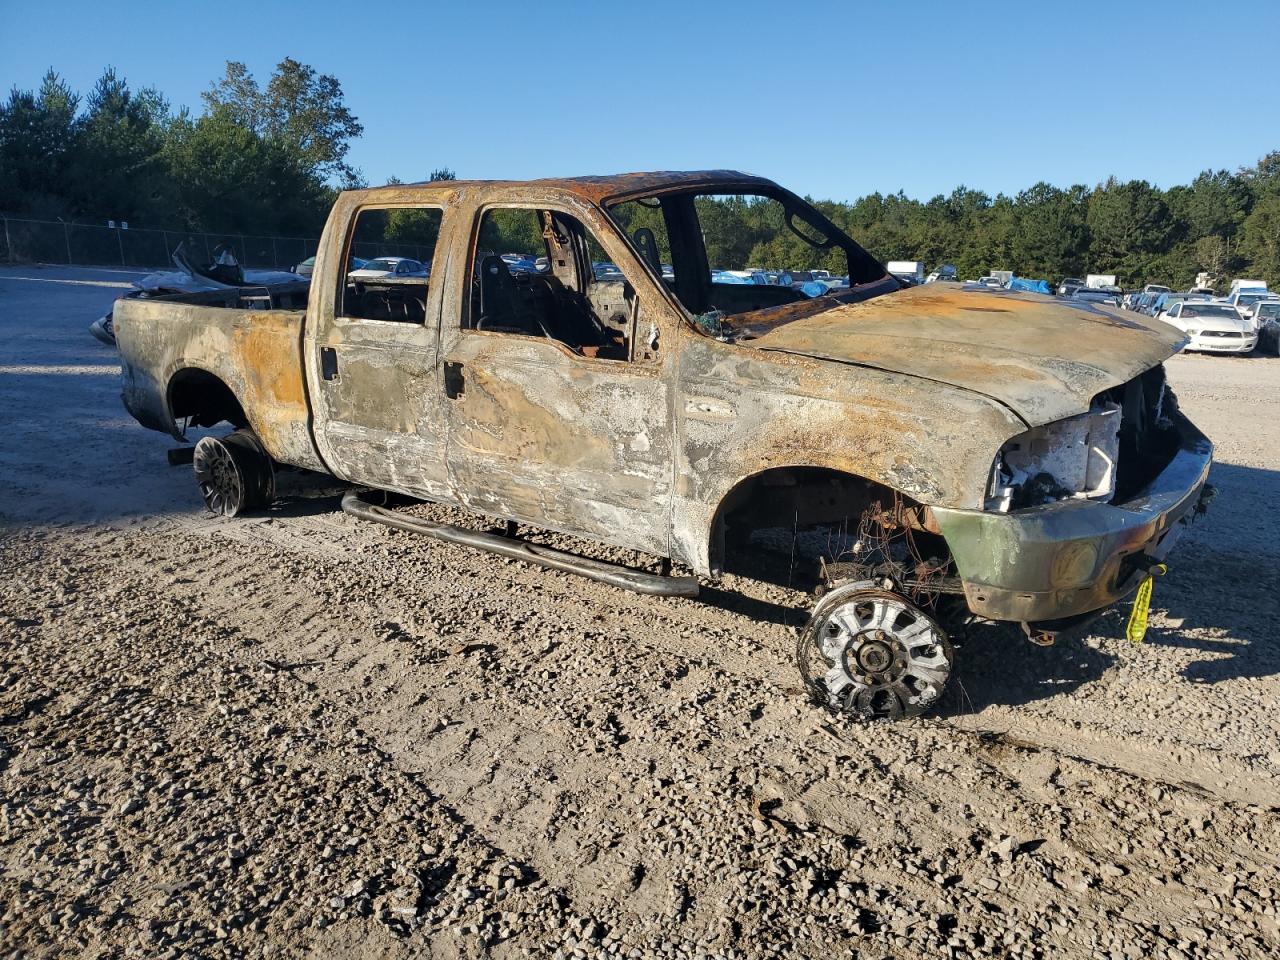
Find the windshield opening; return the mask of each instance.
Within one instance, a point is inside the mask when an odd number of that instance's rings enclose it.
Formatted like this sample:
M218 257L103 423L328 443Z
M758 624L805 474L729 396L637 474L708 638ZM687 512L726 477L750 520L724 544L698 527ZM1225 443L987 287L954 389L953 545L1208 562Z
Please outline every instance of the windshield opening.
M779 189L777 193L693 189L631 199L607 205L609 214L632 242L641 259L659 276L702 329L716 335L731 335L736 315L837 295L853 298L855 288L887 280L884 267L817 209ZM886 289L877 293L898 289L897 281L887 281Z
M1202 304L1193 304L1188 302L1183 304L1182 317L1186 318L1191 317L1222 317L1234 319L1238 319L1238 313L1231 307L1222 305Z

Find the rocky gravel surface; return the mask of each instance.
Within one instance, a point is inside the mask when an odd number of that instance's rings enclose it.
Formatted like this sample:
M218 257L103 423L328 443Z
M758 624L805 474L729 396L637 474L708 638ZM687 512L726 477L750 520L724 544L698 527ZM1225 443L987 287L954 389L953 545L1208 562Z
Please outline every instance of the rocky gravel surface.
M1280 359L1177 357L1168 366L1184 407L1219 444L1218 501L1185 538L1155 594L1152 634L1137 648L1122 640L1123 613L1104 617L1093 636L1041 650L1006 628L978 628L957 650L957 680L935 716L896 725L849 724L805 703L790 655L809 597L732 577L696 601L649 598L362 523L337 511L335 490L311 478L282 476L285 500L265 516L225 523L203 516L189 471L165 466L166 438L138 428L119 407L114 356L84 329L129 277L108 271L0 269L0 522L0 954L12 956L869 957L1271 957L1280 952L1280 650L1275 565L1280 556ZM410 511L485 527L436 506Z

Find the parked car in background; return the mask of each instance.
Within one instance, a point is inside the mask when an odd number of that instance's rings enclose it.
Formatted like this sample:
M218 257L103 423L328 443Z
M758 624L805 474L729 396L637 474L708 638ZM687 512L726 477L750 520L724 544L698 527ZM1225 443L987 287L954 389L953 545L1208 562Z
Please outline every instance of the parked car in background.
M1118 292L1081 287L1071 294L1070 299L1080 301L1100 304L1119 308L1121 296Z
M1158 292L1152 304L1152 315L1158 316L1162 313L1172 309L1174 305L1187 299L1185 294L1168 292Z
M888 261L886 268L887 272L899 280L914 285L923 284L925 277L925 263L920 261Z
M1141 296L1141 291L1136 291L1128 294L1123 298L1121 304L1122 308L1129 310L1136 310L1138 301Z
M429 277L429 269L417 260L401 257L379 257L364 262L362 266L349 272L348 277L357 280L385 279L395 277Z
M1170 287L1158 284L1148 284L1143 287L1142 293L1168 293L1172 291Z
M1075 290L1085 286L1084 281L1078 278L1073 278L1069 277L1062 280L1057 289L1058 294L1064 296L1070 296Z
M1242 290L1267 290L1267 284L1264 280L1243 278L1237 278L1231 281L1228 293L1228 296Z
M292 268L292 272L304 277L310 277L314 268L316 258L313 256L302 261ZM354 257L349 258L350 269L359 269L365 265L366 261L360 258Z
M1139 297L1135 309L1137 312L1150 316L1155 316L1154 305L1159 295L1154 293L1142 293Z
M614 264L610 262L592 262L592 269L597 280L622 279L622 271ZM717 271L712 270L713 274Z
M1176 327L1189 336L1189 341L1184 349L1203 352L1246 354L1252 352L1257 345L1258 335L1252 321L1241 317L1234 307L1224 303L1197 301L1181 301L1157 318Z
M1253 319L1258 333L1258 350L1280 356L1280 299L1257 303Z
M530 274L539 272L536 259L530 255L513 253L501 254L501 259L506 263L509 272L513 274Z
M999 289L1003 287L1004 283L998 278L993 276L988 275L980 277L975 283L993 289Z
M1250 320L1254 315L1256 306L1260 303L1280 299L1278 295L1270 292L1265 288L1239 288L1234 291L1223 301L1233 307L1243 318Z

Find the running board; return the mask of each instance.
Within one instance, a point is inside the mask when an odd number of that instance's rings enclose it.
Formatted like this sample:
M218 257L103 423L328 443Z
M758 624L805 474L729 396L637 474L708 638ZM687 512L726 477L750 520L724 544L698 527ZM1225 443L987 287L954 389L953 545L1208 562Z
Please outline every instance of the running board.
M343 495L342 510L356 517L376 522L401 530L498 554L510 558L581 576L642 594L660 596L697 597L700 585L695 577L655 574L581 556L512 538L406 516L367 501L354 489Z

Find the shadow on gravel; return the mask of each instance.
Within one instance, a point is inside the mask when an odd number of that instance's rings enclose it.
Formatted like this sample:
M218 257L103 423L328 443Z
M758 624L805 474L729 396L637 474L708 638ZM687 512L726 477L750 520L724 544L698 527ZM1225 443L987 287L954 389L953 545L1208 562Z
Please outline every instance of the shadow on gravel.
M1280 642L1274 628L1280 616L1280 598L1276 593L1274 568L1254 558L1215 550L1201 543L1184 543L1184 563L1171 575L1164 591L1157 589L1156 598L1165 609L1168 619L1181 622L1179 627L1153 628L1147 637L1149 643L1214 654L1214 658L1195 661L1183 669L1183 676L1191 682L1209 684L1236 679L1256 679L1280 674Z
M330 476L300 469L277 470L276 477L277 499L263 515L272 518L296 518L313 516L341 511L341 498L349 485Z
M1069 695L1081 686L1098 681L1117 658L1086 645L1079 639L1065 639L1048 648L1033 645L1016 626L1000 624L978 624L969 628L968 636L956 650L952 679L935 713L941 717L956 717L979 712L989 706L1022 706L1042 700ZM1111 635L1123 631L1123 621L1116 622L1115 614L1109 614L1096 622L1091 632Z
M752 597L745 594L704 584L700 588L698 602L754 620L790 627L801 627L809 620L810 610L808 606L790 606Z
M1213 465L1210 480L1219 490L1205 517L1194 523L1174 550L1169 575L1156 585L1154 604L1179 626L1152 627L1146 642L1213 655L1188 664L1182 675L1193 683L1210 684L1237 679L1256 679L1280 674L1280 643L1274 627L1280 617L1280 593L1276 589L1276 568L1280 558L1280 537L1276 536L1275 506L1280 502L1280 471L1220 462Z

